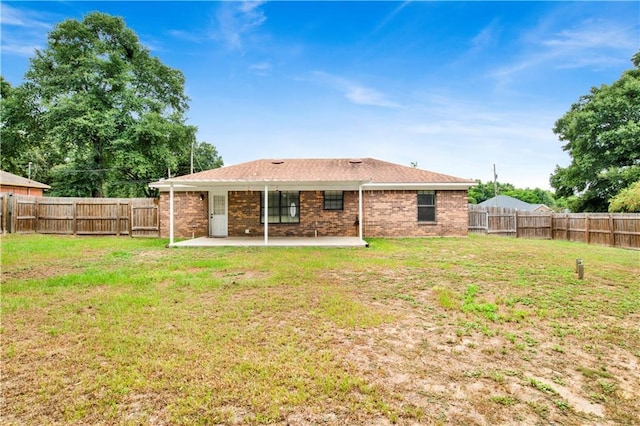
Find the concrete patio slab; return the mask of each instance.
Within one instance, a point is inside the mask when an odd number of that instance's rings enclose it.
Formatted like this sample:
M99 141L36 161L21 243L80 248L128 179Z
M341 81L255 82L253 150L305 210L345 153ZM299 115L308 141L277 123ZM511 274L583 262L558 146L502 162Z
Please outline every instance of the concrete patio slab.
M174 243L171 247L246 247L251 246L274 247L367 247L369 243L357 237L270 237L265 245L264 238L246 237L231 237L221 238L201 237Z

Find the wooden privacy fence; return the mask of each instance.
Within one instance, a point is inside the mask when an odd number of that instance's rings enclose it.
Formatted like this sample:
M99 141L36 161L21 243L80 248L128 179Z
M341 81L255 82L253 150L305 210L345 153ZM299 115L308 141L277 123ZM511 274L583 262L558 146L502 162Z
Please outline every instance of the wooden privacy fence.
M640 249L640 214L578 213L559 213L518 211L514 209L491 207L480 207L476 205L469 205L469 232L476 233L482 233L525 238L556 239L582 242L590 244L599 244L625 248Z
M77 198L55 197L38 197L8 194L2 194L2 232L85 235L126 235L134 237L145 236L159 236L159 218L157 200L146 198L123 199L111 198Z

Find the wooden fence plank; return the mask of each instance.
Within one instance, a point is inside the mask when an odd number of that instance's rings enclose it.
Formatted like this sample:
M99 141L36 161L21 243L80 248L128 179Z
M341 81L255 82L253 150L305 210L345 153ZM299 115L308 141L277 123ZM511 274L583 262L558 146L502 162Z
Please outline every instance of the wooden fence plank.
M525 238L557 239L626 248L640 249L640 214L582 213L578 214L543 212L522 212L504 208L469 206L469 231L498 235L515 236ZM483 224L480 219L484 212L487 221Z
M139 229L138 236L159 236L159 218L157 201L153 199L106 199L47 197L15 196L14 207L15 232L32 232L58 234L89 235L126 235L135 236L132 231L133 219L130 213L130 206L134 206L141 211L135 217L142 222L144 229Z

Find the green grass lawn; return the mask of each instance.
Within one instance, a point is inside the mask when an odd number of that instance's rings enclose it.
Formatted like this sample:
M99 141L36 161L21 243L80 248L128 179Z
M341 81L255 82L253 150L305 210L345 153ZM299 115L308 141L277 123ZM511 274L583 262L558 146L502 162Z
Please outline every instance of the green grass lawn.
M167 249L165 239L89 238L10 234L2 238L2 327L2 393L1 424L391 424L640 424L640 252L574 243L477 236L461 239L373 239L368 249L303 248L233 248ZM574 271L576 258L584 259L585 279L580 281Z

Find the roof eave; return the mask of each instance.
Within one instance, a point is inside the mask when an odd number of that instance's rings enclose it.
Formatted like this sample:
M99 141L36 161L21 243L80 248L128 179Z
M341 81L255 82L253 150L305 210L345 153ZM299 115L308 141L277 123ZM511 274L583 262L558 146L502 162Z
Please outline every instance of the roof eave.
M467 190L478 183L473 182L426 182L404 183L369 182L371 183L363 183L363 189L392 190Z
M223 188L229 190L263 190L265 186L276 189L316 190L333 189L357 190L362 181L274 181L270 180L256 181L235 180L231 181L213 181L207 180L173 181L167 180L152 183L148 186L161 190L168 190L173 186L174 190L204 190L212 188Z
M182 180L176 181L166 180L149 184L150 187L164 191L168 191L172 186L174 190L183 191L195 191L213 188L223 188L229 190L263 190L266 185L272 189L311 190L357 190L361 185L363 189L374 190L467 190L472 186L476 185L476 182L389 182L351 181L271 181L267 180L261 181L244 181L240 180L228 181L193 180L189 181Z

